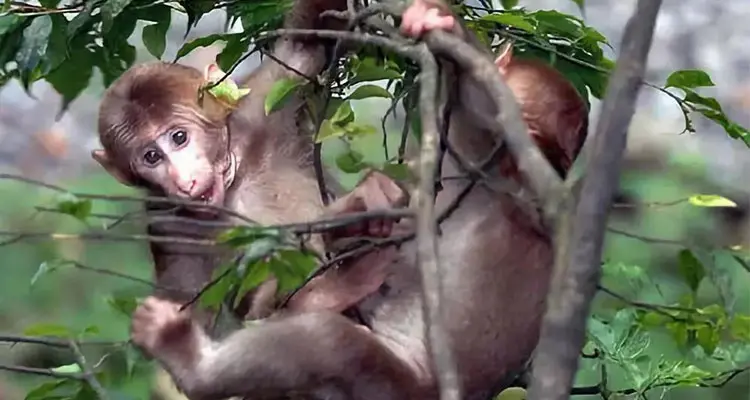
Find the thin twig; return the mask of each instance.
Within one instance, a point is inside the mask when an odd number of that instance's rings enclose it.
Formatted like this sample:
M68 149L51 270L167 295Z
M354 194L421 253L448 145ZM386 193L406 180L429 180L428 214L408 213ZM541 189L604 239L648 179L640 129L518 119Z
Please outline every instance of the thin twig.
M100 400L107 400L110 398L98 380L97 380L93 370L89 367L81 350L75 340L69 340L69 347L74 355L76 360L76 362L83 372L83 378L97 395Z

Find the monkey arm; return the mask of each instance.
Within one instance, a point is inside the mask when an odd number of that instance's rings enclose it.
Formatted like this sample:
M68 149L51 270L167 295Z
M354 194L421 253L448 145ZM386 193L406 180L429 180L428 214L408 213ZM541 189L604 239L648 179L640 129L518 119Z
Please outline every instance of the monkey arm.
M317 38L296 38L282 37L276 41L273 50L273 57L266 57L262 63L242 84L252 90L240 105L240 113L234 114L245 114L254 123L265 118L264 101L266 96L276 81L283 78L308 78L313 79L323 68L326 62L325 43ZM297 0L285 19L284 28L289 29L306 29L339 28L344 26L342 21L330 21L331 17L321 18L321 13L328 10L334 10L341 11L346 9L346 0ZM299 106L298 102L290 101L284 109L273 113L279 120L283 118L296 117L296 115L289 115L288 111L296 113Z
M138 308L134 316L132 340L147 353L163 364L173 377L178 387L194 400L222 399L232 396L251 395L258 398L279 397L291 393L309 393L325 397L362 399L409 399L416 379L405 363L367 331L354 325L338 314L325 312L294 315L281 319L271 319L252 327L235 332L221 342L212 342L199 326L192 322L187 312L180 312L178 304L150 297Z

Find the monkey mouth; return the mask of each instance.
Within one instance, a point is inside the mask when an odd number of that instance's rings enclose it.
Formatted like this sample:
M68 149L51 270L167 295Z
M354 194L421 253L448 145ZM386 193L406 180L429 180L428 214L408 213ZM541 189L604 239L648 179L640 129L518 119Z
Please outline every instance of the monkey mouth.
M208 205L222 205L219 203L223 202L223 182L215 179L208 187L205 191L196 196L194 199Z

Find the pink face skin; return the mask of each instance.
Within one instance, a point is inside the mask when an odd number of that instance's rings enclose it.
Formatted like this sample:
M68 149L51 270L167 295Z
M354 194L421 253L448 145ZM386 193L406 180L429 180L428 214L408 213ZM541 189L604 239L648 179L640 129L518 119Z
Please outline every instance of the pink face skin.
M190 127L175 127L165 131L154 140L141 148L134 153L132 164L136 173L144 179L162 188L166 196L189 200L198 201L213 206L222 206L225 199L226 187L231 180L233 172L227 162L214 162L214 156L206 153L207 146L200 141L201 135L192 135ZM216 210L204 208L198 208L193 210L199 214L215 214Z
M436 29L449 31L454 29L456 23L455 19L452 15L446 14L437 6L424 0L414 0L413 2L402 15L401 31L406 35L412 37L417 38L425 33Z

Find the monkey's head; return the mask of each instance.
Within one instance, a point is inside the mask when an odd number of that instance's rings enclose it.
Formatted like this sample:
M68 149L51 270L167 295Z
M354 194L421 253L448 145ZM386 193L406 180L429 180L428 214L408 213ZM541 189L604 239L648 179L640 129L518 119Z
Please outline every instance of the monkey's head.
M229 110L208 94L199 102L199 93L205 81L202 73L194 68L176 64L158 62L136 66L128 70L109 87L99 108L98 130L103 149L93 150L92 157L114 177L126 185L146 188L154 195L198 201L214 206L223 204L226 189L232 182L234 174L234 159L229 149L226 120ZM195 212L208 213L204 207Z

